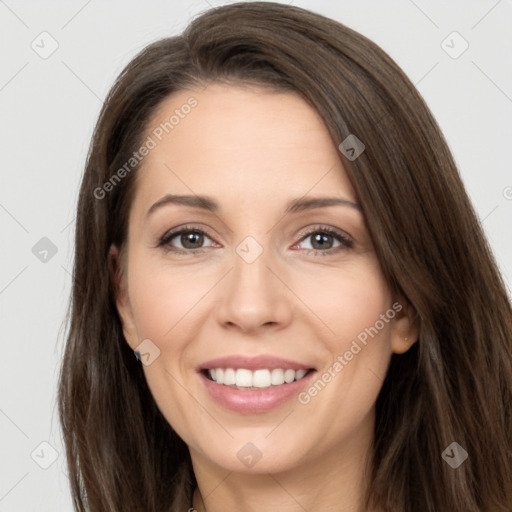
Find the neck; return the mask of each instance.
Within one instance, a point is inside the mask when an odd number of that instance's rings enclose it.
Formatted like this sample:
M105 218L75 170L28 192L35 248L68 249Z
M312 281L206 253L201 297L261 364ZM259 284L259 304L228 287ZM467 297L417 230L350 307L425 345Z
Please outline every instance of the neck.
M373 435L373 422L369 422L349 440L345 439L343 443L304 461L297 467L274 473L239 473L220 468L204 458L197 452L191 452L194 469L198 486L195 490L193 498L193 508L198 512L225 512L225 510L242 510L246 512L262 512L270 510L285 512L368 512L363 506L363 498L368 482L370 463L370 448Z

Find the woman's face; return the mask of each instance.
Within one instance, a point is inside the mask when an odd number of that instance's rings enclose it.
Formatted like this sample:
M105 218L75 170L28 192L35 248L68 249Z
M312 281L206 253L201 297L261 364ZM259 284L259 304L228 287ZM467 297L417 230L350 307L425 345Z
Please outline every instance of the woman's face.
M231 471L261 473L282 471L334 457L355 457L372 437L374 406L392 353L406 350L405 336L413 336L404 304L392 296L384 279L355 194L341 162L339 152L317 112L294 93L271 93L260 89L213 84L202 90L182 91L167 99L159 108L145 135L153 140L138 173L117 299L127 343L141 353L146 379L161 412L189 447L195 467L206 465ZM186 200L173 200L173 196L186 196Z

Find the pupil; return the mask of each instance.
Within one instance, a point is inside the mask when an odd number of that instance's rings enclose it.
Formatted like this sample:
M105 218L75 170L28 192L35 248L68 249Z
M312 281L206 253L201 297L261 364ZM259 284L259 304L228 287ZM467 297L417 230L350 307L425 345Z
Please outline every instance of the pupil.
M313 237L313 242L312 244L314 248L325 248L326 245L328 245L328 240L333 236L319 233ZM315 247L315 244L318 244L318 247ZM327 238L327 243L326 241Z
M192 232L182 236L182 245L187 248L197 248L201 247L202 243L202 239L203 235L199 233L194 233Z

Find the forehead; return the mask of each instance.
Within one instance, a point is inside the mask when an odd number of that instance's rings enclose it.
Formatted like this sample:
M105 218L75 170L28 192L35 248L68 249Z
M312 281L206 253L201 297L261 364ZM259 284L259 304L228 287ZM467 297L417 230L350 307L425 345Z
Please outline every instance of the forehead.
M137 180L136 202L147 204L165 194L203 194L217 198L221 204L236 204L240 207L255 203L261 205L307 194L318 195L325 194L342 196L346 199L355 201L354 191L342 165L337 148L319 114L297 94L292 92L271 92L253 87L212 84L205 88L178 91L161 103L148 125L145 137L151 137L155 144L143 160Z

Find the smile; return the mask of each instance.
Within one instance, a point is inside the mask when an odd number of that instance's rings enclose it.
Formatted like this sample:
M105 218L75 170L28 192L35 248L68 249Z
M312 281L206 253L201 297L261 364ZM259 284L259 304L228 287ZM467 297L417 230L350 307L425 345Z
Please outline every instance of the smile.
M246 390L265 389L274 386L278 386L300 380L305 377L310 370L302 369L298 370L277 368L273 369L260 369L253 371L243 368L236 369L230 368L216 368L207 370L207 376L213 381L219 384L241 390Z
M205 362L196 368L207 397L225 409L244 414L252 414L270 411L291 400L307 387L317 370L312 365L268 355L261 355L254 357L248 357L244 355L234 355L213 359Z

